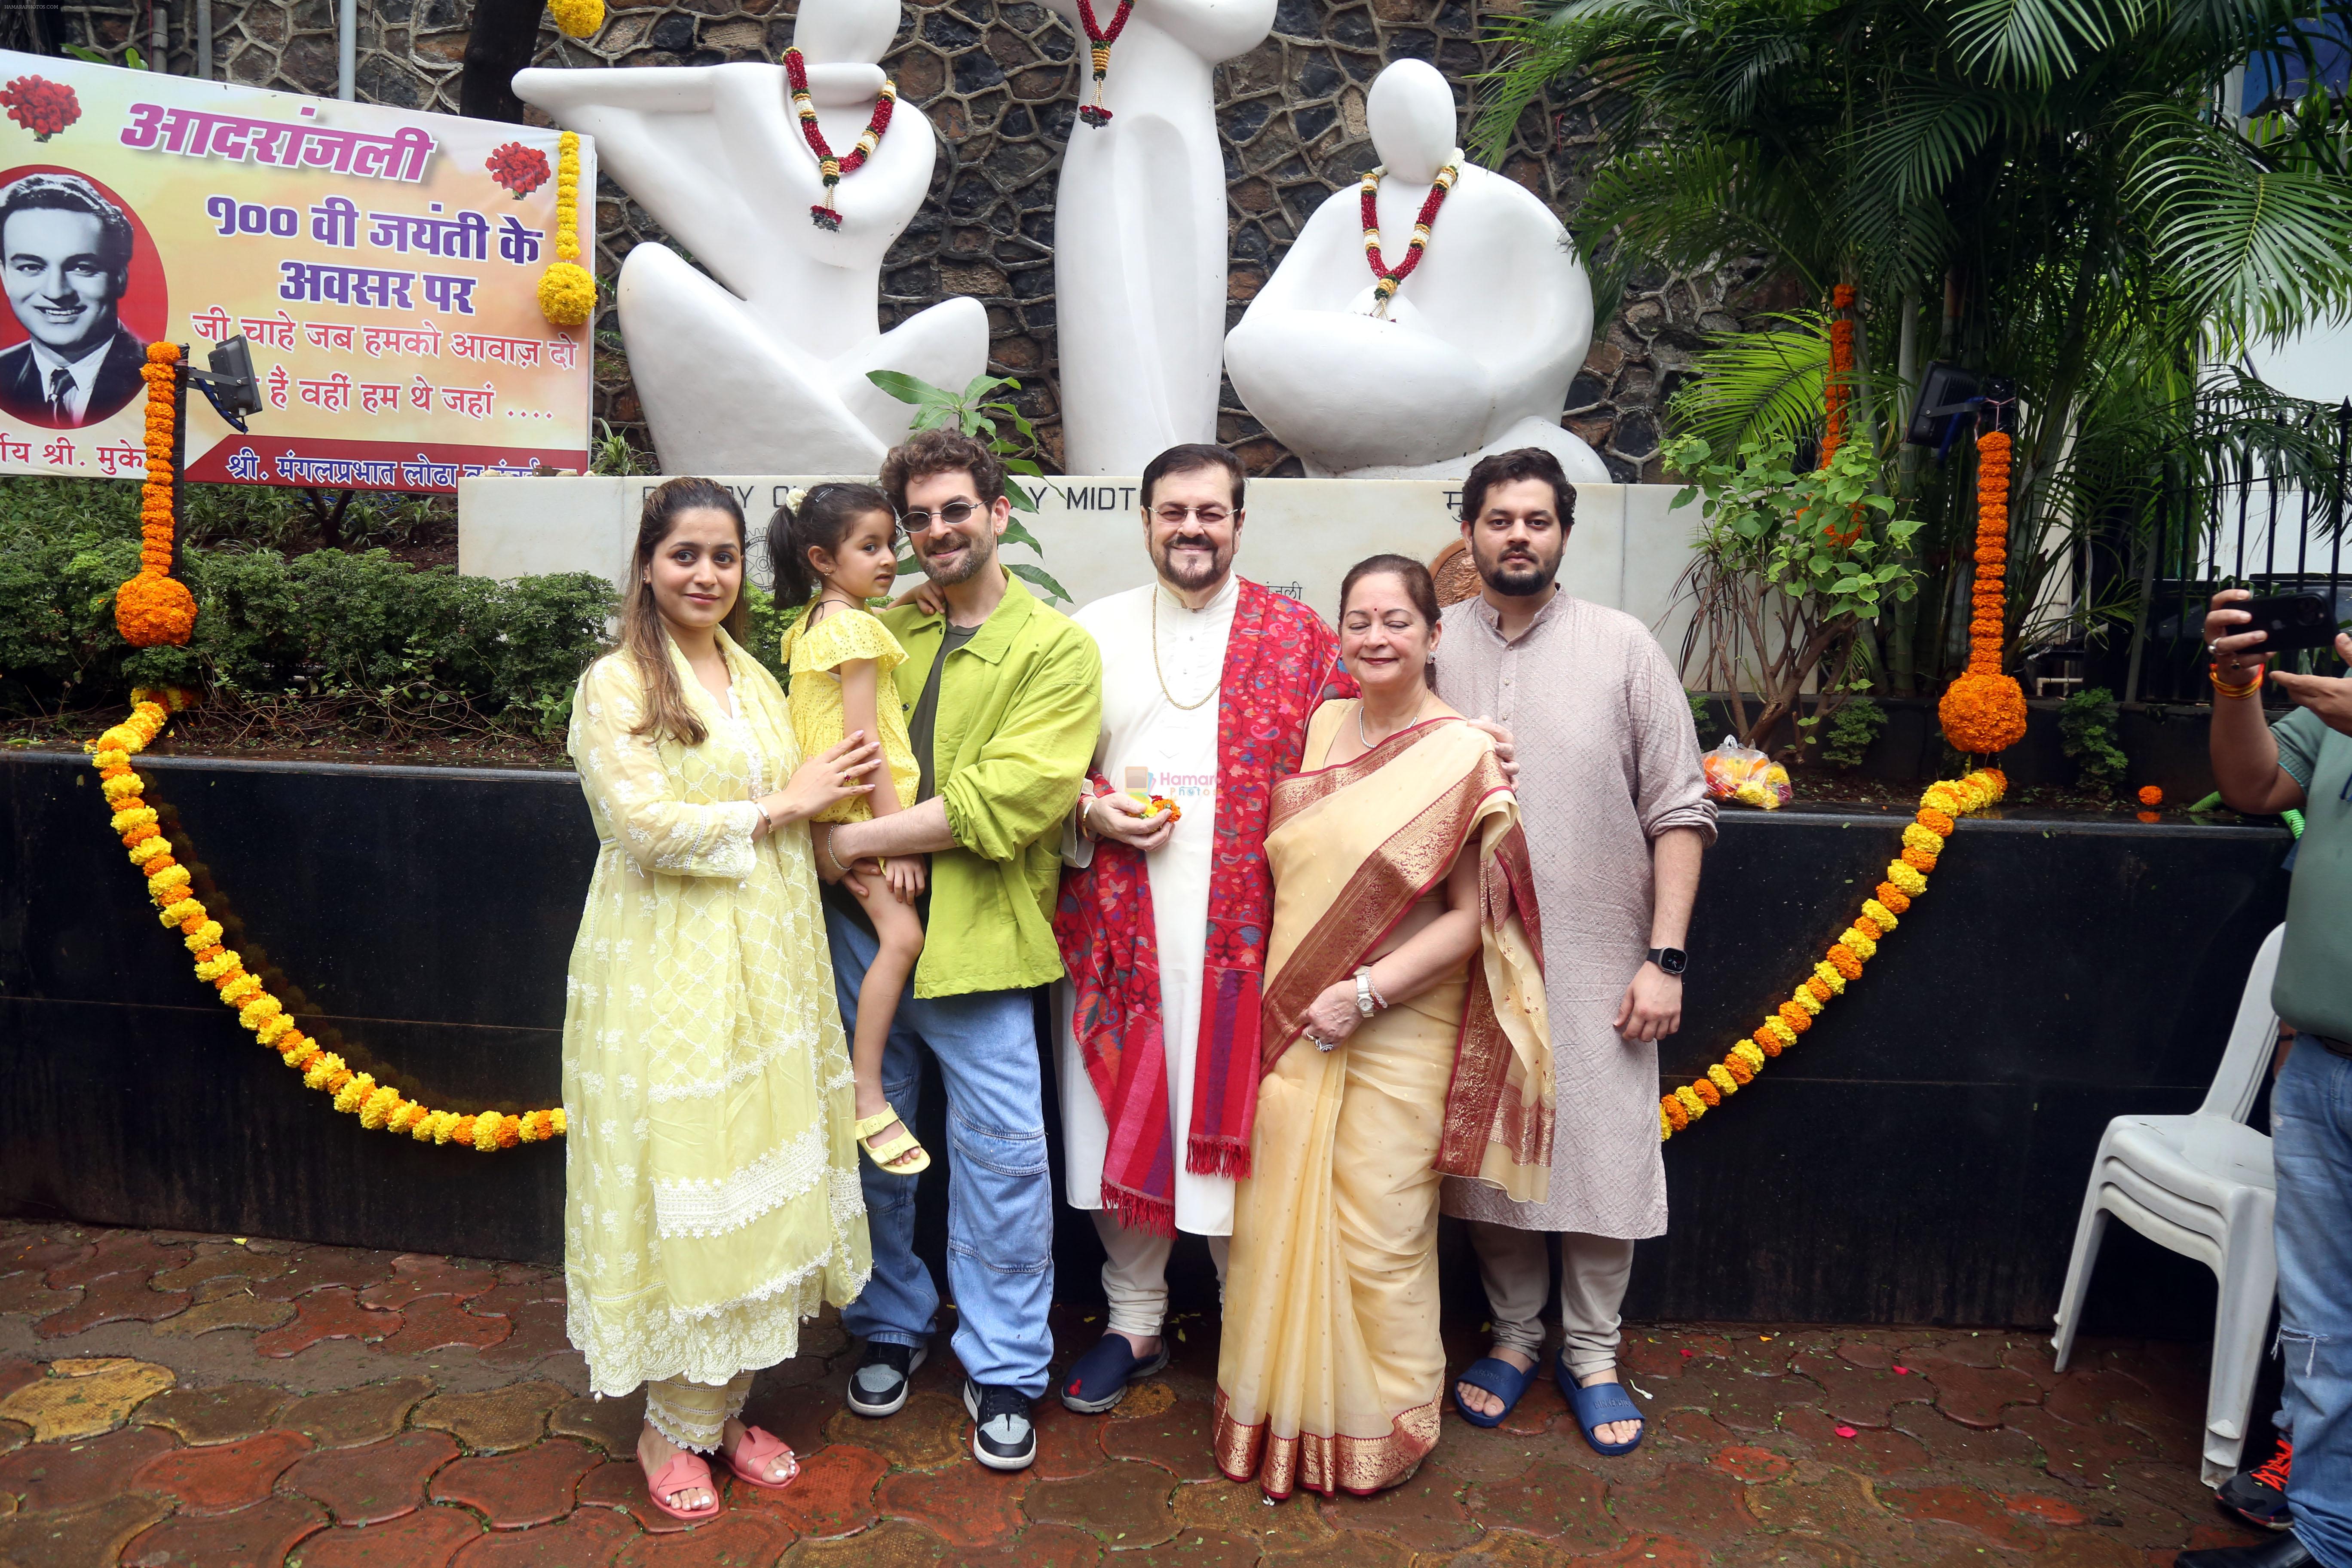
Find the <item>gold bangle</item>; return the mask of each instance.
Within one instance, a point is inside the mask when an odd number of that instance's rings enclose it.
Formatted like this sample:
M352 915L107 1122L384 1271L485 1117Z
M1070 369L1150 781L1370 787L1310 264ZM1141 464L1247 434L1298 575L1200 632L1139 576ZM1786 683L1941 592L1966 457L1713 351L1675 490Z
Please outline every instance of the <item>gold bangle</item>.
M2222 680L2218 663L2209 667L2209 679L2218 696L2227 699L2240 699L2255 695L2263 684L2266 666L2262 664L2256 666L2252 679L2242 684L2228 683Z

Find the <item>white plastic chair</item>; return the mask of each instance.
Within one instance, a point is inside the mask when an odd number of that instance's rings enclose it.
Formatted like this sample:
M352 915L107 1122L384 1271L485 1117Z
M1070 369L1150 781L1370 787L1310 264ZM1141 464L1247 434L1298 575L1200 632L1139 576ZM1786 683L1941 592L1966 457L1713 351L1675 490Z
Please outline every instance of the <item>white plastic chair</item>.
M2089 1181L2053 1338L2057 1370L2067 1367L2094 1265L2110 1214L2158 1244L2207 1264L2218 1277L2219 1289L2202 1449L2204 1483L2216 1488L2238 1468L2277 1276L2273 1223L2274 1198L2272 1140L2244 1123L2275 1047L2279 1025L2269 1000L2285 928L2271 931L2255 955L2222 1061L2200 1110L2189 1115L2117 1117L2108 1123Z

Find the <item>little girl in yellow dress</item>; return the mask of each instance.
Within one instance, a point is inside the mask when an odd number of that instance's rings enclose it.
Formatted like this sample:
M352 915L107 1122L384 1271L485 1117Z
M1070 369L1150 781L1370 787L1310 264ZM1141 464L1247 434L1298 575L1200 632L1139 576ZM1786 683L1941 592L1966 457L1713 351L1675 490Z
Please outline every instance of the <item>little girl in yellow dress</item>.
M882 742L891 785L828 807L812 820L831 823L860 821L912 806L920 776L892 672L907 657L892 635L864 605L888 594L896 574L896 520L887 497L871 485L834 483L815 486L793 507L780 506L769 527L769 548L780 605L810 606L783 634L782 655L791 677L788 705L793 727L804 755L815 755L853 730ZM898 1000L919 957L926 934L914 905L926 882L922 856L892 857L879 883L868 879L857 900L876 932L879 950L860 987L852 1051L858 1141L878 1165L893 1173L912 1174L929 1167L929 1156L889 1106L881 1086L882 1058Z

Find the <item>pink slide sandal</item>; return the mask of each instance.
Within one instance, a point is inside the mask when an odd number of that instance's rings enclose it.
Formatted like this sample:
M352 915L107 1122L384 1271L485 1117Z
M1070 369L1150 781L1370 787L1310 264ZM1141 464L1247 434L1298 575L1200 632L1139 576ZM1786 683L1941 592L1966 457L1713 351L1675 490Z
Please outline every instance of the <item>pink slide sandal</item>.
M648 1488L649 1498L654 1507L670 1517L684 1521L696 1522L714 1518L720 1512L716 1486L706 1463L695 1454L681 1452L668 1460L652 1479ZM671 1506L666 1500L670 1494L698 1488L711 1492L713 1500L706 1509L688 1510Z
M736 1477L747 1484L771 1490L780 1490L791 1484L800 1471L790 1447L761 1427L747 1427L745 1436L731 1453L725 1456ZM766 1472L778 1457L793 1461L782 1479L768 1479Z

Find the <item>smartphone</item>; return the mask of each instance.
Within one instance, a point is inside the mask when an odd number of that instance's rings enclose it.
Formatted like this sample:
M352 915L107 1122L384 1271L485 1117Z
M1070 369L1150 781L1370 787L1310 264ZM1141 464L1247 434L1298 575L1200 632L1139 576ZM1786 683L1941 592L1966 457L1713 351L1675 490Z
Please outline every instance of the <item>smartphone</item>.
M2240 606L2251 615L2251 623L2234 629L2239 633L2260 630L2268 636L2250 651L2287 651L2331 647L2339 629L2328 598L2317 593L2297 593L2252 599Z

